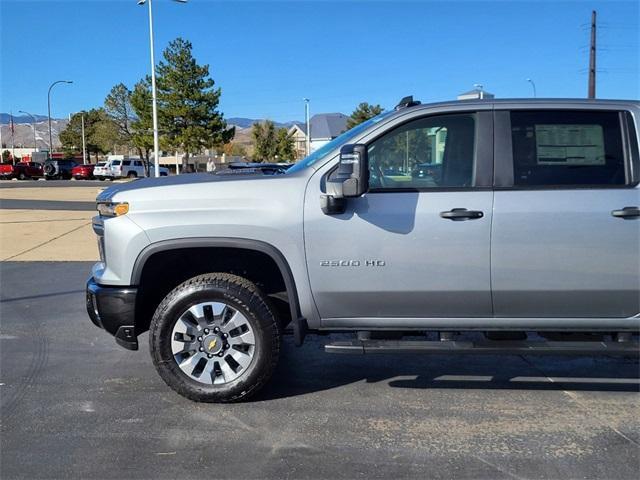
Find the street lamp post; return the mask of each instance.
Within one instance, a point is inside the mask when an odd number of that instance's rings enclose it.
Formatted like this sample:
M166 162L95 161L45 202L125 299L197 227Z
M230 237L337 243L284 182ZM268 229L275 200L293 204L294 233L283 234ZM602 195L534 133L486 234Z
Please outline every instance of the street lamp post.
M50 86L48 90L48 119L49 141L49 157L50 159L52 154L53 148L52 136L51 117L51 103L50 101L51 91L54 86L59 83L63 83L72 84L74 81L64 80L60 80L53 82Z
M36 129L36 118L31 114L25 111L19 111L19 113L23 113L29 116L32 120L32 124L34 140L34 151L38 150L37 146Z
M305 106L305 111L306 133L306 156L310 155L310 126L309 105L309 101L311 101L307 98L304 98Z
M527 78L526 81L530 83L533 89L533 94L534 98L537 98L536 87L534 82L531 78Z
M87 162L86 148L85 131L84 111L80 111L82 112L76 112L72 115L75 115L78 113L82 114L81 115L81 133L82 139L83 159L83 164L86 164ZM71 122L72 114L70 112L69 117L69 122Z
M154 46L153 24L152 5L152 0L138 0L137 5L143 5L148 2L150 49L151 74L152 100L153 131L154 143L154 177L160 177L159 164L159 143L158 126L157 103L156 78L155 73ZM179 3L186 3L188 0L173 0Z
M81 117L82 142L83 150L83 164L86 164L87 162L86 148L85 131L84 112L82 112Z

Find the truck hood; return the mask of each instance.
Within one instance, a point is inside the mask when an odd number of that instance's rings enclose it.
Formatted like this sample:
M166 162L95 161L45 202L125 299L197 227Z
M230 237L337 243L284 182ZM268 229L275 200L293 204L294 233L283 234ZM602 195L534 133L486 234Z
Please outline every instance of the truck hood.
M122 200L132 197L147 197L162 196L161 198L173 197L186 189L198 189L202 186L206 188L206 184L226 184L230 182L234 183L234 188L238 188L240 184L245 184L249 182L277 181L286 175L243 174L227 175L217 175L206 173L197 173L195 174L186 174L156 178L145 178L121 184L116 184L104 190L97 196L96 201L104 202L113 200L116 195Z

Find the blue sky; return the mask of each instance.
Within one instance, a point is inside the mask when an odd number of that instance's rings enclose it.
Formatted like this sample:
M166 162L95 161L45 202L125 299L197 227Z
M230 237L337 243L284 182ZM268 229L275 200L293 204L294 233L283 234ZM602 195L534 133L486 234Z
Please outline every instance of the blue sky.
M599 22L598 98L639 98L640 2L594 1L495 1L426 1L301 1L275 2L191 0L186 4L154 0L157 57L170 40L179 36L192 41L197 61L209 64L213 78L223 91L220 107L226 117L270 118L279 121L303 119L303 97L310 97L312 113L339 111L349 114L358 102L367 101L392 107L402 96L412 94L424 102L451 99L479 82L498 97L525 97L533 95L527 76L536 82L538 97L584 97L586 93L590 12L596 8ZM72 79L75 84L55 86L52 105L53 117L64 117L70 112L100 106L111 87L120 81L130 86L149 72L147 7L136 6L136 0L97 0L57 1L1 0L1 112L24 110L45 115L47 86L56 79Z

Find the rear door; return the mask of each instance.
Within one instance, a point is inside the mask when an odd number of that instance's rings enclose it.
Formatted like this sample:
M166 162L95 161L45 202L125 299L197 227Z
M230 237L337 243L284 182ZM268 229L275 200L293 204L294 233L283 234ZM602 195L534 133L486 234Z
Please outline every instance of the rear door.
M492 231L492 284L494 312L497 317L630 317L640 312L640 217L635 216L640 205L640 191L638 187L638 152L635 128L630 114L616 110L548 109L499 111L495 113L496 139L496 185Z
M305 245L312 292L325 326L381 325L385 327L411 325L411 319L476 316L491 317L490 266L490 230L492 211L492 113L474 111L416 117L385 132L367 142L370 172L370 191L360 198L349 198L344 214L324 215L319 204L323 184L332 171L322 171L312 178L305 203Z

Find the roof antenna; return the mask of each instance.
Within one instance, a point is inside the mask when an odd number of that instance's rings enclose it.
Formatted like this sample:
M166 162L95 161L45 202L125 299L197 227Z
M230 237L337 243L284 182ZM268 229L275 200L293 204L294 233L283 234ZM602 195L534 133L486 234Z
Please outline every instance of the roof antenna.
M414 101L412 94L411 96L407 96L402 98L398 104L396 105L395 110L399 110L405 108L407 108L413 106L419 105L422 103L419 101Z

